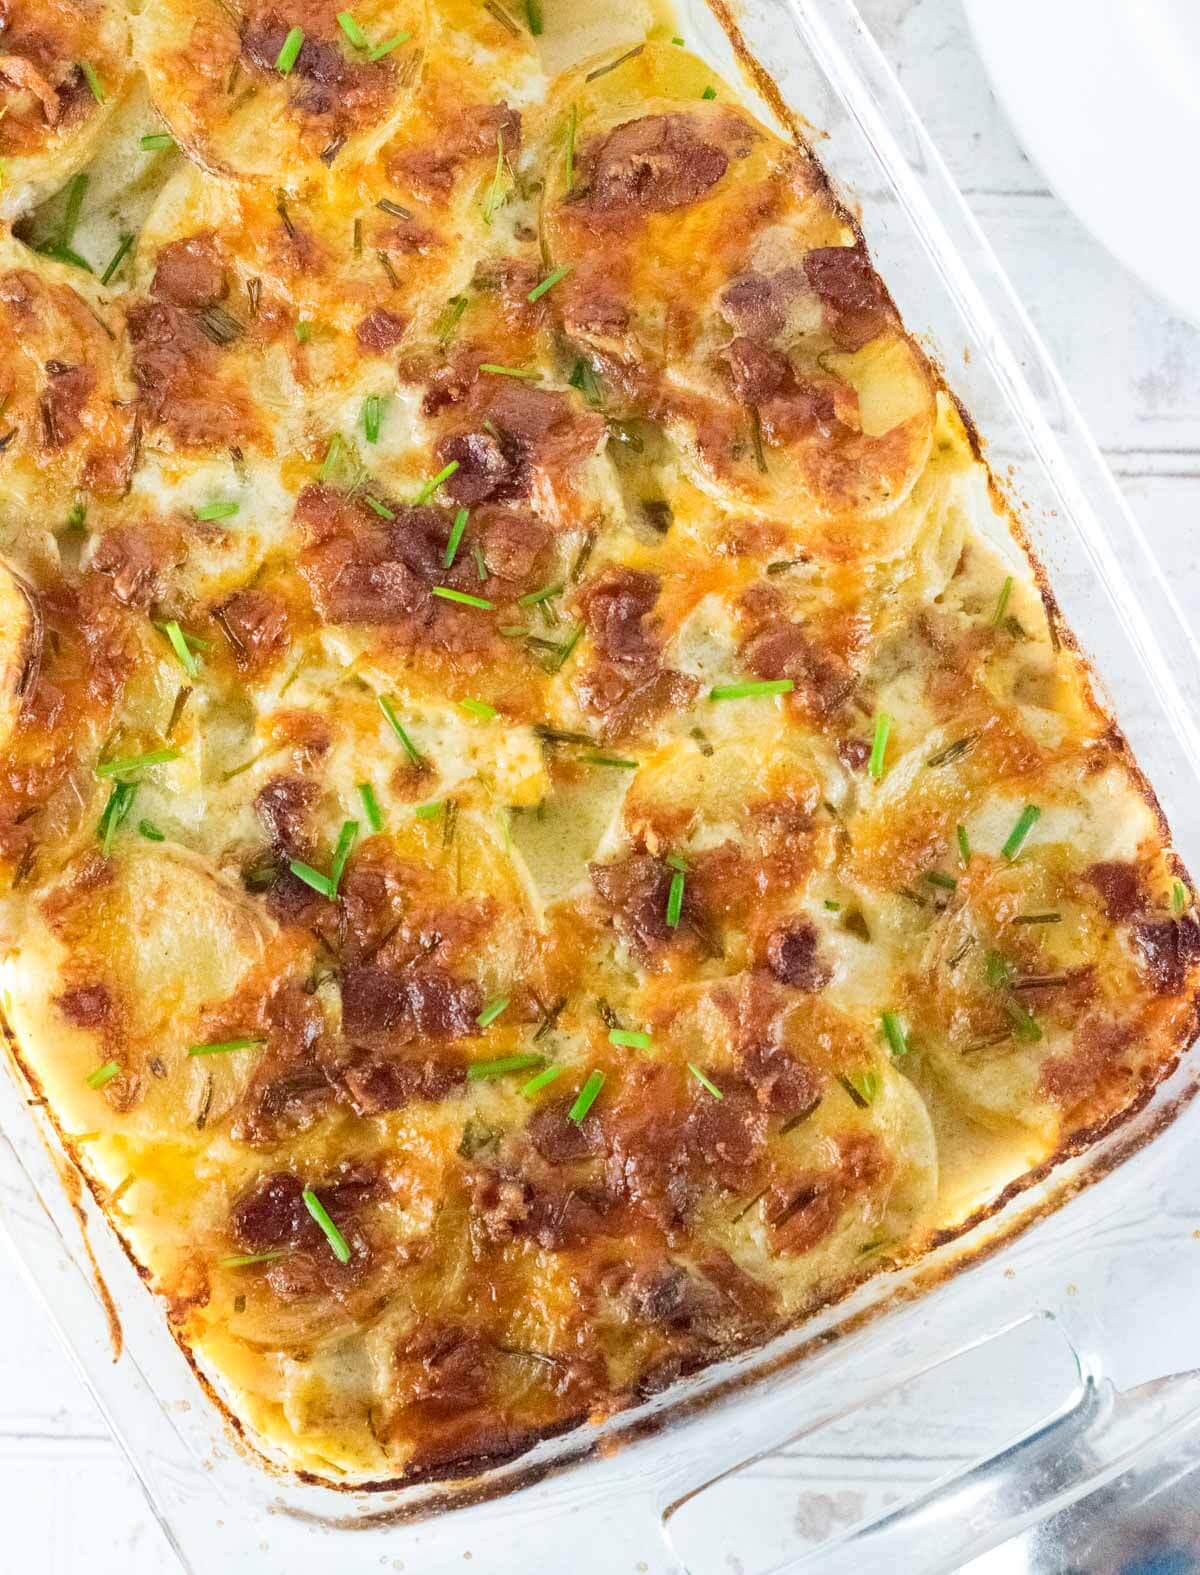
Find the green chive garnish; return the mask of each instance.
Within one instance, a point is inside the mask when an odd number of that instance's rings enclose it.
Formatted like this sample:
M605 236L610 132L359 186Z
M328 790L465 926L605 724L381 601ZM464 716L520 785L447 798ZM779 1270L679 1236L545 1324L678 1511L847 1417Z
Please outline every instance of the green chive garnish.
M573 191L574 185L574 164L575 142L577 126L577 106L572 104L568 118L565 136L565 181L567 193Z
M885 769L885 757L892 721L890 715L880 712L876 718L872 749L868 765L869 774L876 779L882 779Z
M485 224L490 225L495 211L501 200L504 159L503 135L498 131L496 161L494 174L484 201L482 213Z
M687 1066L689 1071L704 1088L714 1097L719 1100L723 1099L723 1093L693 1062L688 1062Z
M309 342L311 338L313 325L311 320L301 319L296 322L294 329L294 333L296 340L300 343L305 343Z
M419 490L414 499L415 504L420 505L428 502L442 485L456 473L460 467L460 461L452 460L439 473L425 482Z
M1010 574L1005 579L998 597L997 602L990 621L992 627L999 626L1005 615L1013 585L1013 578Z
M137 784L118 782L113 789L97 825L97 835L101 842L103 852L107 857L116 832L129 814L136 795Z
M639 761L594 754L580 757L582 761L593 765L630 770L639 770Z
M611 1029L608 1036L609 1042L615 1046L642 1049L650 1049L652 1042L651 1034L642 1031L630 1031L619 1029Z
M158 842L165 841L165 834L148 819L142 819L139 823L138 829L141 836L147 840Z
M299 860L291 860L288 865L292 873L304 883L319 894L331 900L336 896L336 888L330 877Z
M377 703L382 713L401 744L413 765L419 768L423 765L423 759L406 731L399 721L389 700L383 696L377 696Z
M1042 814L1040 808L1034 805L1026 805L1001 849L1002 856L1011 861L1016 857L1031 830Z
M90 181L90 176L85 172L80 172L72 180L68 188L62 227L58 238L64 248L70 246L74 239L83 203Z
M533 1068L542 1066L543 1058L539 1055L530 1053L514 1055L490 1061L474 1063L467 1068L467 1081L489 1080L515 1072L527 1071Z
M1003 1003L1004 1009L1012 1024L1014 1037L1024 1042L1031 1043L1039 1041L1042 1037L1041 1029L1033 1015L1014 998L1008 996Z
M1187 908L1187 891L1184 883L1177 879L1173 882L1172 893L1172 903L1173 911L1177 914L1182 914Z
M478 1015L476 1019L477 1025L482 1028L486 1028L502 1014L510 1003L510 998L506 996L499 996L490 1000Z
M231 517L239 512L240 505L235 501L229 500L223 500L204 505L195 510L195 518L199 521L209 521Z
M551 1065L546 1067L527 1082L521 1090L522 1097L530 1098L560 1076L563 1070L561 1066Z
M561 583L547 585L518 598L518 606L532 606L545 602L562 593L563 587Z
M925 881L946 890L955 890L957 886L957 880L953 877L938 870L931 870L924 874Z
M994 950L989 950L986 955L984 964L987 983L994 989L1006 988L1012 981L1013 973L1012 965L1002 954Z
M362 493L362 500L377 515L390 521L396 518L395 512L370 493Z
M684 38L676 36L671 39L672 44L678 47L684 47L685 45Z
M681 915L685 885L685 875L678 870L673 873L669 889L666 913L666 924L673 929L678 927Z
M121 1073L121 1068L118 1062L111 1060L92 1071L85 1079L88 1086L93 1089L99 1089Z
M373 444L377 442L380 434L384 403L384 397L378 394L370 394L364 402L363 413L363 424L366 441Z
M459 707L469 714L481 720L494 720L498 714L497 710L485 702L474 699L465 699L458 702Z
M127 232L121 235L118 246L112 257L100 276L100 283L106 286L110 283L132 246L135 238L132 232Z
M369 41L359 25L351 13L347 11L337 12L337 20L346 36L355 48L364 49L369 49Z
M143 135L140 139L140 146L143 151L162 151L174 148L175 144L174 138L168 133L163 132Z
M494 610L494 603L490 600L459 591L452 588L440 586L435 586L431 588L431 595L439 598L483 610Z
M261 1037L242 1037L220 1042L194 1044L189 1047L187 1053L191 1057L221 1054L243 1050L259 1046L267 1041Z
M527 296L527 301L532 304L538 300L572 271L570 265L562 265L555 269L530 291Z
M339 433L334 433L330 438L324 458L317 472L317 479L322 482L327 481L334 473L337 468L341 458L343 449L343 441Z
M166 748L137 756L117 758L97 765L94 772L97 777L114 777L133 770L165 763L179 758L180 752L177 748Z
M708 101L714 100L717 96L716 90L710 85L705 87L701 95L702 99Z
M960 823L956 826L956 837L962 863L965 868L969 864L971 852L967 830L964 824Z
M447 568L453 566L469 517L469 509L463 508L458 511L447 542L443 559L443 566Z
M412 36L407 32L401 32L369 50L368 59L373 62L380 60L404 43Z
M515 368L493 363L481 363L479 367L480 371L493 374L533 380L540 379L542 374L538 369Z
M909 1046L904 1028L897 1014L886 1010L881 1015L881 1026L893 1057L898 1059L908 1054Z
M306 1187L301 1194L309 1213L325 1235L334 1254L338 1261L344 1264L350 1260L350 1250L342 1234L311 1187Z
M178 622L170 621L163 626L163 630L179 661L189 676L194 678L198 676L199 665Z
M543 31L543 21L540 0L526 0L526 12L530 33L534 36L540 36Z
M440 801L433 801L417 807L414 811L415 818L423 820L431 820L437 818L442 814L445 805Z
M377 833L383 830L384 820L373 786L369 783L360 783L357 788L362 801L367 822L373 832Z
M276 62L276 68L282 75L289 75L294 66L304 42L305 36L303 29L294 25L289 31L279 52Z
M852 1100L859 1108L867 1108L872 1104L880 1086L878 1074L871 1068L852 1077L839 1074L838 1080Z
M80 60L78 64L97 103L103 105L106 101L107 94L101 79L90 61Z
M568 1119L576 1123L582 1122L597 1098L605 1082L605 1074L600 1068L592 1071L579 1093L568 1114Z
M218 1260L218 1267L228 1269L238 1268L273 1261L285 1255L286 1249L276 1249L254 1254L231 1255Z
M786 679L751 681L734 684L716 686L710 689L710 699L714 701L777 695L792 692L794 688L794 680Z
M354 843L357 838L359 827L357 821L349 819L343 822L332 860L330 877L334 893L337 891Z
M478 544L472 546L472 554L476 565L477 575L480 582L487 580L487 569L482 549Z

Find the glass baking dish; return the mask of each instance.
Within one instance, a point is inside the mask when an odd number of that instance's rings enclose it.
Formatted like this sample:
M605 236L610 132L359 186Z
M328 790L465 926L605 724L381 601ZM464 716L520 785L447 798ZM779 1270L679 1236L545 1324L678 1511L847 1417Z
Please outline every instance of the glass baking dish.
M239 1443L177 1345L114 1234L63 1159L38 1100L14 1078L0 1080L0 1177L11 1244L138 1473L154 1510L186 1569L205 1575L251 1566L259 1575L406 1570L438 1575L471 1560L487 1571L721 1572L950 1570L1039 1524L1047 1531L1036 1557L1004 1568L1062 1568L1052 1548L1072 1504L1119 1480L1130 1504L1159 1480L1148 1450L1174 1471L1200 1453L1200 1328L1191 1314L1200 1284L1200 1177L1185 1161L1200 1132L1195 1047L1140 1110L1004 1200L999 1209L910 1268L881 1275L769 1346L713 1368L607 1423L558 1438L480 1480L343 1494L270 1472ZM1200 869L1200 654L1172 593L1020 305L851 0L744 0L735 24L780 91L758 84L764 114L791 106L864 233L898 305L971 413L999 480L1173 828L1175 846L1191 869ZM852 1494L816 1527L786 1462L866 1451L899 1419L909 1456L924 1467L899 1496ZM728 78L739 76L735 26L722 0L682 0L678 30ZM124 1351L112 1357L117 1319Z

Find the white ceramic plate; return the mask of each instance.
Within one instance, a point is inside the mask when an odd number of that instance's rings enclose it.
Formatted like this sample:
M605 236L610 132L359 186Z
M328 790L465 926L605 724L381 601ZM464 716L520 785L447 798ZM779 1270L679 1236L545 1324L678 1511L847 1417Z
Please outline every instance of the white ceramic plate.
M988 72L1026 150L1060 197L1114 255L1180 312L1200 321L1200 0L964 0Z

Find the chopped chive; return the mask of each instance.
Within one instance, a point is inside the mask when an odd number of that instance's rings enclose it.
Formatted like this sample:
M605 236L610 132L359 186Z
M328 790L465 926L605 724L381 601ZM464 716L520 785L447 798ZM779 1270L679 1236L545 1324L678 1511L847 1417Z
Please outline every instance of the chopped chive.
M881 1014L881 1026L893 1057L898 1059L908 1054L910 1048L904 1028L897 1013L886 1011Z
M133 770L165 763L177 759L181 752L176 748L166 748L136 756L115 758L95 767L95 776L100 777L114 777Z
M939 870L930 870L924 874L923 879L928 883L947 890L955 890L957 886L957 879Z
M672 44L678 47L684 47L685 43L684 38L676 36L671 39Z
M93 1089L99 1089L121 1073L121 1065L113 1059L93 1070L85 1079L88 1086Z
M267 1041L262 1037L241 1037L226 1041L194 1044L189 1047L187 1053L191 1057L221 1054L243 1050L260 1046Z
M540 37L543 32L543 19L540 0L526 0L526 14L531 35Z
M880 712L876 718L872 749L868 764L869 775L878 780L883 778L885 770L885 759L888 740L893 719L886 713Z
M89 262L70 246L60 243L40 248L42 254L91 274L95 271Z
M502 194L502 185L504 165L504 148L502 132L498 132L496 161L494 174L484 201L482 213L485 224L491 224L496 208L500 205Z
M362 493L362 499L372 511L381 517L390 521L395 519L395 512L370 493Z
M577 106L573 103L570 109L564 136L565 146L565 185L568 193L574 190L574 166L575 142L577 127Z
M138 829L141 836L147 840L158 842L165 841L165 834L155 825L147 819L142 819L139 823Z
M365 400L363 410L363 424L366 441L373 444L378 441L380 434L384 403L383 396L376 394L370 394Z
M284 75L289 75L296 62L304 42L305 36L303 29L294 25L287 34L281 47L275 63L277 71Z
M292 873L304 883L319 894L331 900L336 896L336 887L330 877L316 870L302 861L292 859L288 864Z
M837 912L841 911L842 904L832 899L825 899L823 904L826 910L833 912Z
M334 1254L338 1261L344 1264L350 1260L350 1250L342 1234L311 1187L306 1187L302 1193L302 1198L309 1213L325 1235Z
M353 222L352 231L352 243L354 254L361 257L362 251L362 221L360 217L356 217Z
M794 688L794 680L786 679L750 681L735 684L714 686L710 691L710 699L714 701L777 695L791 692Z
M1011 861L1017 856L1029 833L1041 815L1041 809L1034 805L1026 805L1001 849L1001 853L1004 858Z
M80 60L78 64L97 103L103 105L106 101L107 94L103 84L95 68L89 60Z
M596 754L581 756L582 761L593 765L630 770L636 770L641 767L638 761Z
M675 870L686 873L688 866L685 860L679 854L670 854L665 857L664 862L669 866Z
M538 300L572 271L570 265L562 265L554 270L528 293L527 301L532 304Z
M519 597L517 605L522 606L532 606L549 600L562 593L563 587L561 583L545 585L539 589Z
M670 884L666 912L666 922L669 928L674 929L678 928L681 916L685 885L685 875L681 872L674 871Z
M311 340L313 324L311 320L305 319L299 319L294 326L294 334L298 343L307 343Z
M414 503L418 505L427 503L433 496L445 481L449 480L460 468L460 463L457 459L448 463L439 473L425 482L420 489L414 499Z
M489 1061L477 1062L468 1066L466 1075L468 1081L488 1080L515 1072L519 1072L542 1067L544 1058L536 1053L518 1054Z
M413 765L420 768L423 764L423 759L410 737L398 719L391 702L382 695L377 697L377 705L404 749Z
M143 135L140 139L140 148L144 151L162 151L174 148L176 144L171 134L164 132Z
M1031 1043L1039 1041L1042 1037L1042 1032L1034 1016L1015 999L1010 996L1003 1001L1004 1009L1009 1018L1013 1028L1014 1037L1023 1042Z
M953 762L968 752L973 747L979 736L976 732L957 740L927 759L925 763L927 767L936 768Z
M956 827L956 838L962 863L965 868L969 864L971 853L968 835L965 825L960 822Z
M469 303L468 297L464 295L457 295L450 298L434 329L436 336L442 344L446 344L453 335Z
M479 367L480 371L492 374L531 380L537 380L541 378L541 373L538 369L515 368L493 363L481 363Z
M355 48L364 49L369 49L369 41L350 11L337 12L337 20L343 31L350 42Z
M90 176L85 172L80 172L72 180L68 188L62 227L58 238L63 247L69 247L74 239L84 198L90 183Z
M110 283L133 245L136 236L131 232L126 232L121 235L118 246L112 257L100 276L100 283L105 286Z
M447 587L435 586L431 588L431 595L439 598L483 610L494 610L495 605L492 601Z
M229 1269L239 1268L272 1261L286 1255L286 1249L273 1249L262 1253L231 1255L218 1260L217 1267Z
M415 215L408 209L391 199L383 198L376 201L376 207L392 216L408 221L414 220Z
M442 801L431 801L416 808L413 813L417 819L426 820L435 819L442 814L444 807Z
M986 954L984 964L986 981L992 989L1006 988L1011 984L1013 976L1012 966L1002 954L994 950L989 950Z
M383 830L384 820L373 786L369 783L360 783L357 788L362 801L367 822L373 832L377 833Z
M331 864L331 880L335 893L338 888L359 830L358 821L347 819L342 826Z
M651 1034L642 1031L631 1031L614 1028L609 1031L609 1042L616 1046L641 1049L650 1049L652 1042Z
M486 580L488 573L482 549L477 543L471 548L479 581L482 582Z
M469 509L463 508L457 512L447 543L443 559L443 566L447 568L453 566L469 517Z
M1181 880L1177 879L1173 881L1172 892L1172 909L1177 914L1182 914L1187 908L1187 889Z
M190 677L198 677L199 665L178 622L170 621L163 626L163 630L179 661Z
M557 659L552 670L560 671L574 650L582 636L585 626L580 622L559 648Z
M1036 925L1058 923L1062 921L1062 913L1055 911L1048 911L1015 915L1011 922L1015 924L1032 924Z
M458 702L459 707L469 714L482 720L494 720L498 714L497 710L485 702L474 699L465 699Z
M504 996L499 996L491 999L477 1016L476 1022L479 1027L486 1028L502 1014L510 1003L510 997Z
M839 1075L838 1080L857 1107L864 1109L871 1105L880 1086L878 1074L871 1068L855 1076Z
M997 603L990 620L991 627L998 627L1003 621L1010 597L1013 585L1013 576L1009 575L1005 579L998 596Z
M97 835L101 841L102 851L107 857L116 832L130 812L137 790L137 784L118 782L113 788L97 826Z
M373 62L380 60L404 43L408 41L411 35L406 31L397 34L370 49L368 53L368 59Z
M705 87L701 95L702 100L709 101L716 99L717 95L716 90L710 85Z
M599 1069L595 1069L590 1074L577 1096L568 1114L568 1119L576 1123L582 1122L598 1096L605 1082L605 1073Z
M196 521L211 521L231 517L237 514L240 506L235 500L216 501L202 506L194 511Z
M594 69L586 75L585 82L589 83L610 73L629 60L638 56L644 51L645 43L636 45L608 63Z
M696 1079L714 1098L721 1100L724 1096L722 1091L692 1062L688 1062L687 1066L689 1071Z
M561 1066L551 1065L546 1067L527 1082L521 1090L522 1097L530 1098L559 1077L563 1070Z
M330 438L325 455L317 472L318 481L326 481L333 475L337 468L341 458L344 444L341 435L335 432Z

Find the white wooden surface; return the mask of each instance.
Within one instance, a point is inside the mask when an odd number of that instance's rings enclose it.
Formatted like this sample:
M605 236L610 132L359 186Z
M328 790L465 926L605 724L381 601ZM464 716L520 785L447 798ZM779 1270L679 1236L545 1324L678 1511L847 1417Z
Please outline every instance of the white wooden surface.
M903 76L910 93L1049 344L1189 611L1200 614L1200 331L1173 317L1098 248L1050 192L1014 142L972 51L958 0L860 0L861 8ZM0 1261L0 1498L4 1545L0 1568L36 1575L175 1575L176 1565L141 1496L132 1472L107 1435L103 1421L17 1275ZM861 1464L875 1494L892 1488L898 1497L912 1482L913 1466L904 1449L902 1416L892 1443L881 1428L879 1460ZM862 1497L817 1478L801 1482L811 1526L835 1526L861 1513ZM811 1475L811 1460L792 1467L802 1479ZM777 1471L790 1470L784 1455Z

